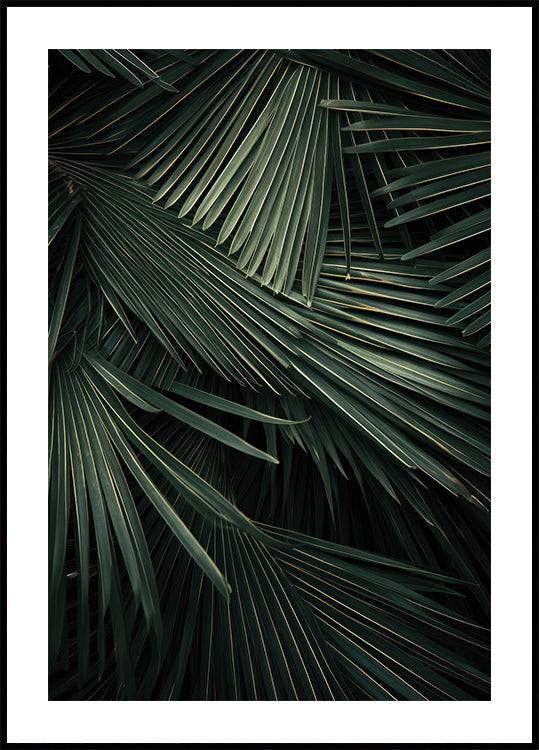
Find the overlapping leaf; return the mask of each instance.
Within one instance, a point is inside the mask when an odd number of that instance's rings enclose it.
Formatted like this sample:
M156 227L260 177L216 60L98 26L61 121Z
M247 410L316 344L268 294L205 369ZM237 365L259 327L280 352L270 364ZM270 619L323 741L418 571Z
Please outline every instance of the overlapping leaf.
M51 60L50 177L50 654L53 696L108 699L466 699L488 697L488 526L490 229L489 76L487 53L471 51L335 50L77 50Z

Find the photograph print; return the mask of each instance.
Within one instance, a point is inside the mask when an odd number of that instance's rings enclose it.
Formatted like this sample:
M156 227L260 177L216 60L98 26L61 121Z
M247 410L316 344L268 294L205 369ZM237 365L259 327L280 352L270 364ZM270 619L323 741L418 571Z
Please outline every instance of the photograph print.
M49 54L49 334L49 701L490 701L490 50L484 49L50 49Z

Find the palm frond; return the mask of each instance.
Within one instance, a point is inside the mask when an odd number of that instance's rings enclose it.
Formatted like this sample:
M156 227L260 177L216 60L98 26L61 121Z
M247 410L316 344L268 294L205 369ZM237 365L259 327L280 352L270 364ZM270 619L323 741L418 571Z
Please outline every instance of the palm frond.
M489 698L489 487L490 159L489 54L481 50L63 50L51 53L49 164L49 292L50 641L51 697L60 699L337 700L467 700Z

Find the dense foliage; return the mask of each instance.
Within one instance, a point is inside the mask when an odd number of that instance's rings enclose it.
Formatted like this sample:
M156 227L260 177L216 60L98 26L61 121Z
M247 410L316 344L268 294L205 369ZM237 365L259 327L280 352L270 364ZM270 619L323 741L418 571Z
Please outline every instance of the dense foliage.
M50 52L49 228L50 556L50 697L56 699L250 700L489 699L489 544L490 54L471 50L166 50L66 50Z

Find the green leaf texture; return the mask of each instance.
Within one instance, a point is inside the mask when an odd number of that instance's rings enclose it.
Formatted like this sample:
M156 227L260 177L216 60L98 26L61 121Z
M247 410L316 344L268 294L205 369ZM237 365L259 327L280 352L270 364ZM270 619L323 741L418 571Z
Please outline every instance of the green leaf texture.
M159 50L51 50L49 62L49 696L54 700L486 700L490 697L490 479L490 54L483 50Z

